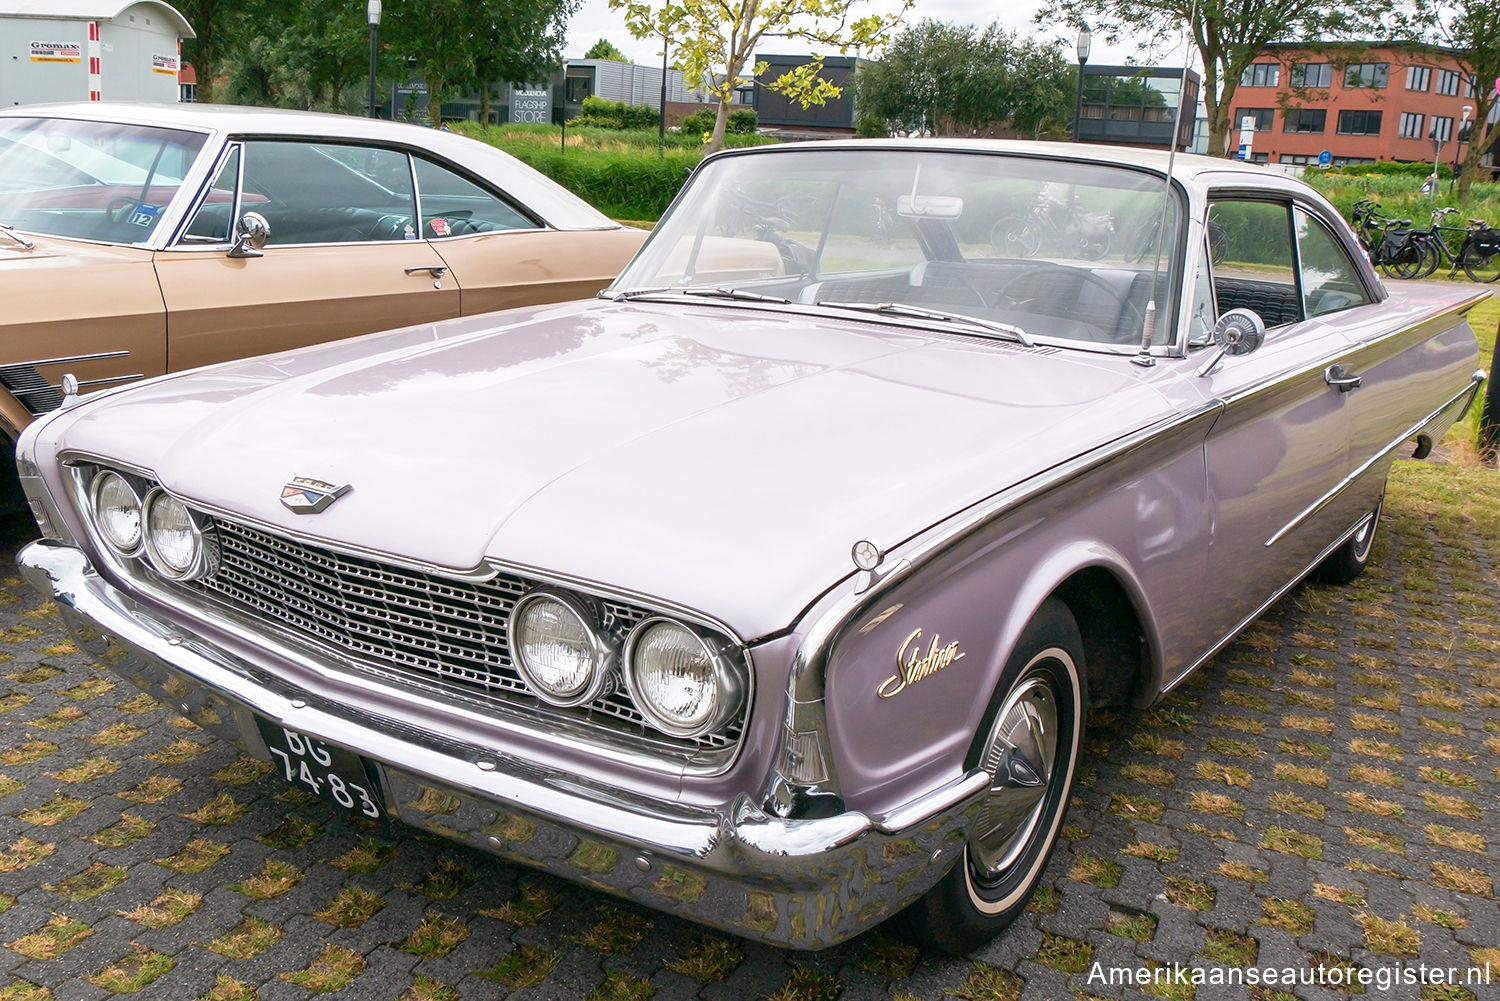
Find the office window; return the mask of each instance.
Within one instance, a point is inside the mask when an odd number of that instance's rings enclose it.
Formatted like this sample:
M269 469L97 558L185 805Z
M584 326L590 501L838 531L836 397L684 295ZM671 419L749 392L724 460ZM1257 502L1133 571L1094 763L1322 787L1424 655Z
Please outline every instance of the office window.
M1323 109L1295 109L1286 111L1284 129L1285 133L1321 133L1325 132L1327 111Z
M1256 63L1246 68L1242 76L1241 86L1254 87L1275 87L1279 85L1280 63Z
M1332 66L1328 63L1296 63L1291 66L1290 83L1293 88L1326 88L1332 86Z
M1446 116L1433 116L1428 138L1432 138L1444 143L1451 140L1453 132L1454 118Z
M1381 128L1383 111L1355 110L1339 111L1337 130L1338 134L1353 135L1379 135Z
M1462 85L1463 97L1467 99L1473 99L1475 96L1475 91L1474 82L1472 77L1465 77Z
M1447 70L1439 70L1437 76L1436 93L1446 96L1458 96L1461 79L1461 74L1455 71Z
M1388 82L1388 63L1352 63L1345 66L1344 79L1344 87L1354 89L1384 89Z
M1402 113L1399 124L1398 133L1402 138L1419 139L1424 138L1425 115L1418 113Z
M593 80L587 77L571 76L566 78L565 87L565 100L570 103L580 103L586 98L593 95Z
M1232 122L1232 131L1238 131L1244 119L1248 117L1255 119L1254 132L1271 132L1273 128L1275 108L1239 108L1235 112Z
M1426 92L1430 88L1432 71L1430 67L1420 66L1411 66L1407 68L1406 89L1410 91Z

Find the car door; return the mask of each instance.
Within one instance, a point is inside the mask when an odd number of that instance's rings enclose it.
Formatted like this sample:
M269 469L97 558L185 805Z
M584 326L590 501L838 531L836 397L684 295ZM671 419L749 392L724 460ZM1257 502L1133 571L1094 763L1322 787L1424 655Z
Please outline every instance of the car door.
M467 176L452 165L417 154L412 157L419 198L422 237L431 243L461 285L461 307L464 315L590 297L609 284L643 242L645 233L631 229L571 232L548 229L503 194Z
M442 258L417 234L415 194L409 156L401 150L303 139L246 139L227 146L215 177L174 244L156 255L155 264L167 311L169 369L175 370L459 315L460 291ZM268 223L269 235L263 248L244 257L232 252L237 221L254 211Z
M1335 327L1305 315L1294 218L1290 202L1224 198L1213 201L1210 215L1221 228L1223 261L1211 267L1215 315L1234 308L1249 308L1261 316L1269 329L1262 347L1251 354L1226 357L1204 376L1210 395L1224 401L1225 409L1206 441L1206 462L1212 531L1206 586L1221 635L1243 624L1304 570L1350 525L1346 502L1335 503L1303 516L1342 481L1349 470L1349 414L1345 393L1327 383L1325 368L1348 344Z

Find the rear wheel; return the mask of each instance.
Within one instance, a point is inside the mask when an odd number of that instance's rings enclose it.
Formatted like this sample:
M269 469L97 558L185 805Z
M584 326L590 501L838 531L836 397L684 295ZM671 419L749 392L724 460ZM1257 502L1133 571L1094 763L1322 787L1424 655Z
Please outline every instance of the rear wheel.
M1082 641L1072 613L1060 601L1047 600L1027 625L1007 665L970 759L990 773L991 787L968 838L963 857L937 886L902 915L911 935L927 952L954 955L971 951L1002 931L1024 910L1040 880L1067 807L1080 750L1085 689Z
M1459 262L1472 281L1491 284L1500 278L1500 254L1487 254L1480 251L1472 243L1464 249Z
M1368 565L1383 507L1384 489L1374 509L1356 531L1318 566L1313 573L1314 578L1323 583L1335 585L1348 584L1360 576Z

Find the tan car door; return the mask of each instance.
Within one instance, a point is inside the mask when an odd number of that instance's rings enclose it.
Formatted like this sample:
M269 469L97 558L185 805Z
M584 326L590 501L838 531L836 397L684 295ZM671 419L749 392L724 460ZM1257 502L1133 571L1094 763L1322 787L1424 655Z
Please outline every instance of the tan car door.
M460 290L441 257L415 233L415 203L407 154L389 149L307 141L249 140L227 149L216 179L175 246L156 254L156 268L167 310L169 370L177 370L459 315ZM268 222L269 240L254 256L229 256L235 220L255 211Z
M642 244L646 233L632 229L568 232L547 229L495 191L435 161L414 154L423 237L432 243L462 287L462 312L467 315L516 307L592 297L609 284Z

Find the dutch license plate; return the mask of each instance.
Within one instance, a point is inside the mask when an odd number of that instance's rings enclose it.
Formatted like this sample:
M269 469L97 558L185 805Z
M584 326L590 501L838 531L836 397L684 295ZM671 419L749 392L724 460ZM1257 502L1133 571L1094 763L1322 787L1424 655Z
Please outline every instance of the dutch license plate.
M384 813L376 786L363 759L352 752L331 745L321 740L257 717L256 722L274 763L288 782L308 789L325 800L349 811L374 819L382 818Z

